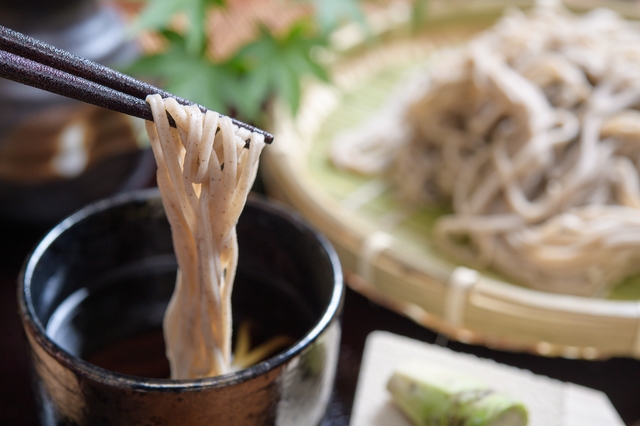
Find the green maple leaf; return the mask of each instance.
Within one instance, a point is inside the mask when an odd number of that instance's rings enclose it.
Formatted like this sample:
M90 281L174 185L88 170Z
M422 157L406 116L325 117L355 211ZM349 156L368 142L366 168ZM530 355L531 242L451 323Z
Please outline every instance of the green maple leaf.
M236 86L236 73L226 64L214 64L202 55L194 55L187 47L187 41L183 37L171 32L164 32L165 36L170 40L170 48L164 53L143 57L124 71L126 72L156 81L167 91L221 113L226 114Z
M301 90L300 83L304 76L311 75L325 81L329 80L326 70L311 57L312 47L326 44L326 39L309 34L309 22L301 21L291 27L290 31L282 37L276 37L263 27L261 38L241 49L236 56L236 60L243 64L245 69L239 88L239 93L235 100L235 105L243 116L250 118L256 117L263 102L273 95L280 97L288 104L294 114L298 111Z
M225 0L149 0L146 7L140 14L137 20L132 27L132 32L137 32L150 29L155 30L162 30L166 29L169 22L177 13L185 13L189 21L185 37L187 49L194 54L202 51L206 42L205 20L207 8L211 5L225 6Z

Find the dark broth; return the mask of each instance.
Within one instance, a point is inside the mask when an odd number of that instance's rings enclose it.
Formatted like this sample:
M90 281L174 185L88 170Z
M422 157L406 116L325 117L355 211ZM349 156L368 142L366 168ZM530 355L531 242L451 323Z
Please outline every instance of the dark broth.
M167 378L169 374L169 365L164 353L164 341L161 327L163 315L173 290L175 279L175 262L170 259L158 259L138 265L130 265L94 283L73 293L60 304L50 318L47 325L47 334L51 339L68 352L102 368L127 375L152 378ZM252 345L257 345L276 335L284 334L296 341L302 338L318 320L320 314L296 287L287 282L254 277L240 272L237 276L232 297L234 332L242 321L250 321Z

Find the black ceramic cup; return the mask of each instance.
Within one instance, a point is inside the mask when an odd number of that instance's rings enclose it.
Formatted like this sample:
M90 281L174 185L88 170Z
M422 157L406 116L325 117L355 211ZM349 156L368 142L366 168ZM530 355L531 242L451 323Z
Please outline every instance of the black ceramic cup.
M339 347L343 290L342 276L338 258L327 240L312 230L297 216L262 200L253 199L248 202L237 226L240 251L238 271L232 297L234 326L246 321L251 324L253 342L257 344L276 334L288 334L295 343L267 360L247 369L218 377L193 380L170 380L160 328L164 311L173 290L176 267L169 228L157 190L145 190L121 195L89 205L60 223L39 244L24 265L19 284L19 308L29 345L34 387L43 425L315 425L322 421L332 391Z

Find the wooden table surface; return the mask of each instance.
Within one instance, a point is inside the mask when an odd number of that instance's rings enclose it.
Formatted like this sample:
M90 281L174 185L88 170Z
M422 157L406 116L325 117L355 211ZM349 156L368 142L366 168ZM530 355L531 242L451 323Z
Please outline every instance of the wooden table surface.
M40 237L44 234L47 228L0 222L0 425L37 425L36 408L31 391L24 339L17 311L16 296L16 280L21 264ZM491 350L486 348L451 342L448 346L454 350L473 354L529 370L558 379L572 382L603 391L607 394L627 425L640 426L640 361L634 359L618 358L601 361L592 361L551 358ZM366 336L373 330L384 330L431 343L435 342L436 334L404 317L377 305L348 288L344 307L342 343L334 394L323 426L348 426Z

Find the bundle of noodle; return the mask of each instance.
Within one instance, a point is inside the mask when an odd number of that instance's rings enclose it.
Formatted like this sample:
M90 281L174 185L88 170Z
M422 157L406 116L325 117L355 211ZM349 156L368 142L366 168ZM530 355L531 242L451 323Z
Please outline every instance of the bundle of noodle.
M384 148L388 163L367 169L335 160L336 165L365 173L385 173L391 176L400 197L413 205L437 202L451 203L454 213L437 220L435 232L437 242L444 250L470 266L495 269L515 281L540 290L580 295L601 295L625 277L640 272L640 136L640 31L635 23L624 20L608 10L596 10L580 17L551 2L541 3L529 16L514 10L493 27L463 47L440 58L422 79L422 92L391 100L394 122L384 124L403 128L401 143L395 138ZM339 151L351 149L352 157L363 159L357 151L382 151L381 133L367 145L364 132L352 132L351 141L337 140L332 153L334 160L340 157Z
M231 336L232 332L231 297L238 258L236 225L256 175L260 152L264 146L264 136L233 125L231 120L212 111L202 113L197 106L183 106L171 98L163 99L158 95L147 96L155 122L146 121L146 127L158 166L157 179L163 203L171 229L174 248L178 264L176 286L165 315L163 324L167 355L173 380L216 376L232 371ZM175 120L177 128L170 128L167 113Z

